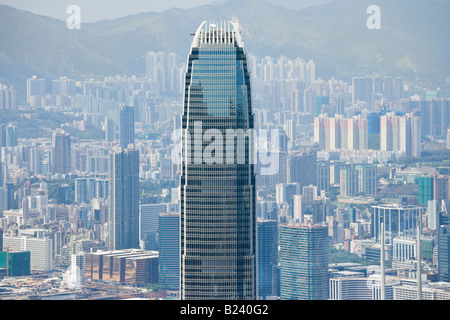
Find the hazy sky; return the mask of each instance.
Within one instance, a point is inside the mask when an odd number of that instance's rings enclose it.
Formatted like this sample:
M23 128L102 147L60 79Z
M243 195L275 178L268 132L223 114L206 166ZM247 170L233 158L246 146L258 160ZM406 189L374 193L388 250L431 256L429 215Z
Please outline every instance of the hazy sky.
M65 12L70 5L79 5L81 12L81 18L83 22L93 22L101 20L108 20L143 12L161 12L174 7L180 8L184 9L201 5L226 2L226 0L0 0L0 4L4 4L34 13L59 19L65 21L69 15ZM266 1L296 9L323 3L331 2L333 0L268 0Z
M0 4L5 4L11 6L37 14L48 16L62 20L66 20L69 15L65 12L70 5L78 5L81 11L82 21L87 22L92 22L102 20L112 19L142 12L150 12L148 11L161 12L173 7L182 8L188 8L215 2L215 0L123 0L0 0Z

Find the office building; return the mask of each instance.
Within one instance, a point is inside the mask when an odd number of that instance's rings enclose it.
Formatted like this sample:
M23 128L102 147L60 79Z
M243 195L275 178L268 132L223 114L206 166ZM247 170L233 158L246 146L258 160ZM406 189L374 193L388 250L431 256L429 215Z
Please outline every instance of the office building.
M182 120L183 136L183 143L180 184L181 188L181 298L185 300L201 299L243 300L256 298L256 191L254 151L254 138L244 138L254 127L251 101L250 78L244 46L239 29L239 24L235 22L222 22L218 25L204 21L195 33L190 52L186 73L184 108ZM233 142L230 148L222 153L211 150L212 145L220 149L221 145L216 143L205 147L204 135L198 136L208 130L215 132L215 139L227 136ZM187 143L190 136L192 144ZM234 136L238 141L236 145Z
M281 224L279 232L280 240L280 289L281 299L286 300L327 300L329 295L328 253L328 227L321 225L291 224Z
M141 248L145 248L147 250L159 250L158 246L159 214L167 211L167 204L140 204L139 209L139 231L141 244Z
M380 274L367 277L344 276L330 279L330 300L381 300L381 291ZM393 289L394 285L387 283L385 288L386 292L386 300L393 300Z
M109 238L109 249L114 250L139 248L139 150L123 149L119 148L114 150L110 154L109 185L109 218L108 222Z
M69 135L63 131L54 131L52 137L52 161L51 166L52 172L57 173L69 173L71 170L71 140Z
M37 238L29 236L4 236L3 240L5 248L9 248L10 251L22 252L23 251L30 251L30 266L31 272L49 272L53 270L53 264L52 260L53 254L53 244L52 239L45 237L41 238Z
M177 213L168 212L159 214L159 284L164 285L170 290L179 290L180 284L180 215Z
M263 300L277 295L278 279L277 275L278 265L278 225L277 221L258 218L257 223L257 267L258 295L259 299Z
M421 139L422 135L421 130L421 118L411 113L403 116L397 116L394 111L380 117L380 151L399 151L404 153L408 157L421 157Z
M450 231L449 216L443 212L439 212L439 217L437 234L438 254L438 277L440 281L450 282Z
M134 144L135 134L135 111L133 106L122 106L120 110L119 121L119 139L120 145L124 148L128 148L129 144Z
M150 251L131 249L130 250L100 251L85 254L85 279L89 279L101 281L113 281L119 283L132 285L153 284L158 284L158 266L159 254L155 251Z
M383 217L385 224L385 229L386 233L385 240L385 244L392 244L393 239L397 236L402 236L415 235L417 226L417 222L422 213L422 207L411 205L387 204L379 204L381 205L372 206L371 221L371 225L372 235L378 243L380 240L380 236L381 218Z
M31 274L30 265L30 251L16 251L12 252L8 250L9 251L0 251L0 269L6 269L5 276L12 277L28 276Z

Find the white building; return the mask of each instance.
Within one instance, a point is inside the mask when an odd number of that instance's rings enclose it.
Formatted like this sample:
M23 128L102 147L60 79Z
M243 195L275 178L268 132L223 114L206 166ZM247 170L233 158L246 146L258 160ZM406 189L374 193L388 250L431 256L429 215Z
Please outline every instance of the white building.
M37 271L42 272L47 272L52 271L53 267L52 262L52 256L53 248L52 239L48 238L36 238L25 236L15 237L3 236L3 246L4 248L8 247L10 251L30 251L30 268L31 272Z
M381 293L380 274L375 274L368 277L342 277L330 279L330 300L381 300ZM393 285L387 282L386 287L386 300L393 300Z
M62 286L71 289L80 289L84 287L85 279L85 257L84 253L80 253L82 254L71 255L71 265L63 275Z

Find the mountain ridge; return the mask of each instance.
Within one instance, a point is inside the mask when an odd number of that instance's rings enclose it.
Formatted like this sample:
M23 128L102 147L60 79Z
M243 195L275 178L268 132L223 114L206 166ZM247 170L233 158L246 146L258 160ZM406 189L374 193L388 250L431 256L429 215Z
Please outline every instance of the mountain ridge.
M370 15L365 11L372 2L368 0L336 0L332 2L298 10L278 6L262 0L231 0L223 4L205 5L187 9L170 9L160 13L148 12L111 20L82 24L80 30L68 30L63 21L0 5L0 43L5 45L0 46L0 82L13 85L20 90L24 88L26 78L34 74L51 79L63 76L78 78L88 74L102 76L119 74L142 75L145 71L145 53L149 51L175 51L182 57L188 55L192 34L203 20L227 20L237 16L243 28L243 36L247 52L262 57L269 55L275 57L282 55L293 58L313 59L317 65L317 75L325 79L333 77L349 81L354 76L399 76L410 82L429 88L444 87L450 84L450 68L447 58L450 42L445 30L450 30L450 23L446 17L450 11L450 5L444 1L406 0L377 0L381 11L381 30L368 30L365 23Z

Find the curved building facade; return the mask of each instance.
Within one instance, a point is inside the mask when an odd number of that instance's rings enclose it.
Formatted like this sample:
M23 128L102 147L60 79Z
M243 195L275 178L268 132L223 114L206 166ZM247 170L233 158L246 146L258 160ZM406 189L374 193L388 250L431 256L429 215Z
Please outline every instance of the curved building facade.
M196 31L192 44L186 70L184 109L182 117L182 157L180 185L181 189L180 219L181 241L181 298L185 300L235 300L256 299L256 199L255 166L252 158L254 142L252 137L253 117L251 102L250 78L244 46L239 31L239 24L229 21L216 24L208 24L205 20Z

